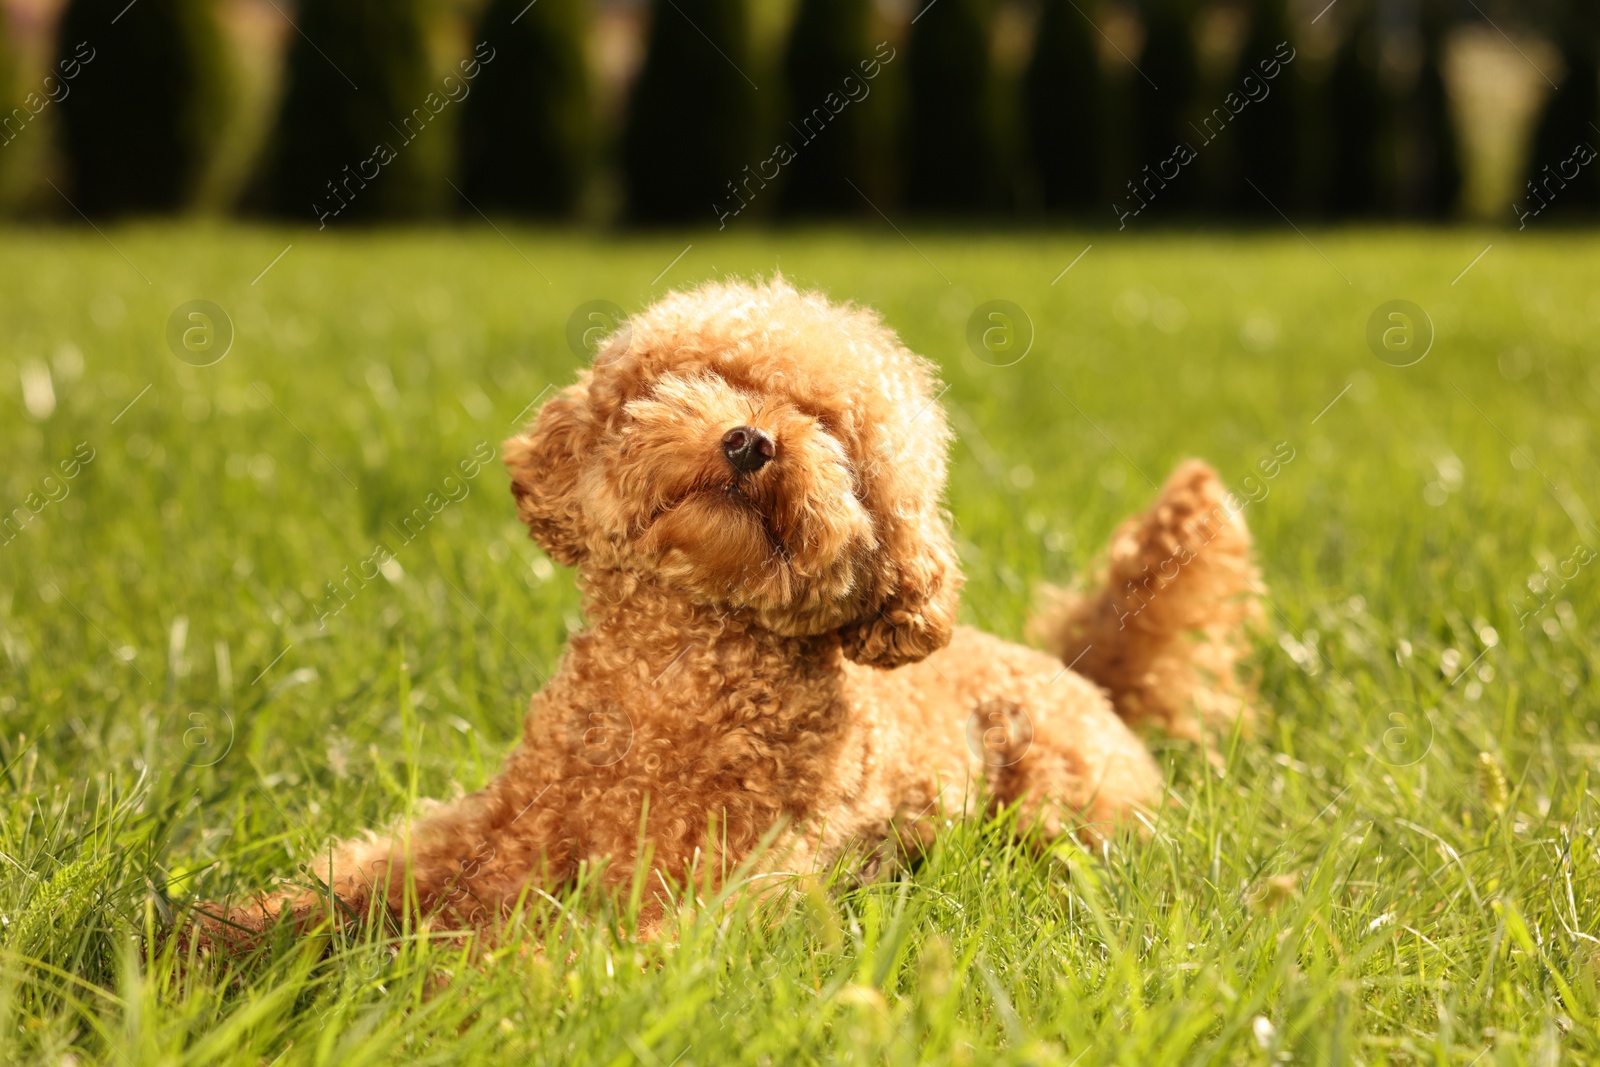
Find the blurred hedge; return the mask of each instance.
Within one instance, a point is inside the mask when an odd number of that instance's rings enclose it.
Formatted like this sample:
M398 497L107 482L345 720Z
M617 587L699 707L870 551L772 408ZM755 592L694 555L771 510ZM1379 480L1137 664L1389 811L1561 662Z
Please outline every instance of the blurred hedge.
M126 0L70 0L61 18L53 72L79 67L64 97L51 108L60 128L66 192L78 209L95 217L176 211L192 204L220 131L229 114L230 83L214 0L143 0L130 6Z
M1107 108L1105 80L1100 69L1097 34L1087 18L1075 7L1074 0L1044 0L1024 81L1025 129L1043 205L1047 210L1080 213L1103 209L1105 181L1101 171L1105 153Z
M1230 183L1226 205L1243 218L1276 219L1278 210L1297 213L1306 207L1304 138L1307 120L1305 102L1310 89L1304 80L1305 63L1292 41L1286 0L1255 0L1251 10L1251 24L1231 79L1231 86L1243 86L1245 77L1253 78L1266 90L1265 98L1249 103L1236 122L1237 180Z
M1195 174L1179 172L1178 178L1163 183L1160 176L1165 161L1175 158L1177 147L1184 144L1199 152L1198 136L1191 124L1191 110L1199 98L1200 76L1194 29L1196 6L1191 0L1150 0L1145 19L1145 45L1137 61L1140 76L1135 80L1136 118L1135 141L1138 172L1129 176L1152 201L1158 215L1185 212L1198 203L1202 187Z
M0 216L15 210L21 195L20 187L23 179L19 171L18 161L23 149L16 147L17 140L24 135L33 116L22 105L23 91L21 87L8 12L0 7Z
M995 123L995 89L991 58L992 0L941 0L923 7L911 26L907 46L909 105L906 169L906 202L914 210L937 215L972 215L993 208L998 195L1000 139Z
M433 71L428 54L429 16L437 9L427 0L301 0L285 66L286 84L265 166L265 201L270 210L287 218L327 222L427 216L440 213L447 202L447 174L454 148L453 129L460 106Z
M1444 76L1444 51L1447 23L1444 14L1444 0L1425 0L1421 22L1421 67L1403 105L1404 138L1411 146L1410 157L1402 160L1407 172L1396 214L1408 217L1439 219L1450 217L1460 198L1463 182L1459 147L1452 119L1448 90Z
M622 164L630 219L639 223L711 222L721 204L730 207L757 198L770 200L759 177L752 182L745 169L756 165L757 105L746 0L661 0L652 9L643 66L633 87L623 139Z
M542 0L530 6L527 0L491 0L471 35L473 43L486 42L495 55L474 81L462 109L460 137L460 183L466 196L481 210L554 218L567 217L576 210L591 168L594 142L586 61L585 0Z
M1556 218L1578 212L1591 214L1600 209L1600 159L1578 166L1576 161L1584 155L1576 149L1584 145L1590 153L1600 152L1600 33L1600 8L1591 0L1574 0L1563 12L1556 28L1565 74L1536 127L1523 188L1518 190L1518 199L1525 221L1545 217L1548 211Z
M786 15L751 7L751 0L657 0L621 8L584 0L284 0L276 6L291 18L277 99L247 205L318 225L489 212L553 219L620 217L641 224L726 222L735 217L856 217L877 208L930 217L1066 216L1110 226L1113 200L1160 224L1215 219L1449 218L1462 187L1460 151L1442 64L1447 36L1475 15L1452 0L1340 0L1313 37L1295 0L1243 0L1226 11L1198 0L939 0L892 8L867 0L796 0ZM231 90L232 47L217 28L221 0L68 0L51 62L79 66L70 91L35 119L15 109L15 69L0 25L0 100L19 134L0 134L0 210L38 187L59 215L73 215L42 182L48 176L90 217L189 210L204 179L242 168L240 107ZM1540 112L1528 168L1558 215L1600 211L1600 164L1569 173L1574 146L1600 142L1600 5L1593 0L1548 0L1519 12L1519 33L1539 29L1560 45L1566 75ZM626 90L620 77L631 23L641 30L642 61ZM1199 157L1172 178L1172 157L1181 144ZM1259 81L1271 91L1239 109L1238 96ZM590 70L590 54L609 56L605 80ZM210 181L208 205L230 183ZM609 19L602 42L593 19Z
M786 214L804 216L823 214L848 215L870 210L852 184L865 193L883 184L874 177L872 142L874 119L880 115L885 98L878 80L883 68L869 33L872 10L871 0L800 0L783 59L784 120L775 137L794 148L795 157L784 170L781 205Z

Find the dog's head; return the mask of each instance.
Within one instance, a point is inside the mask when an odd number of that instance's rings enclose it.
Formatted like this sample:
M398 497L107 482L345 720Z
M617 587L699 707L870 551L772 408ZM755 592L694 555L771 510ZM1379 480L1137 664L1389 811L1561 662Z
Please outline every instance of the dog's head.
M767 629L786 636L839 632L845 653L858 662L887 667L917 661L948 642L961 579L940 497L950 436L930 368L869 311L835 305L776 280L764 285L714 284L669 296L633 318L599 350L594 367L546 403L528 431L508 441L504 452L520 514L536 540L555 560L590 571L619 570L646 574L701 603L753 615Z

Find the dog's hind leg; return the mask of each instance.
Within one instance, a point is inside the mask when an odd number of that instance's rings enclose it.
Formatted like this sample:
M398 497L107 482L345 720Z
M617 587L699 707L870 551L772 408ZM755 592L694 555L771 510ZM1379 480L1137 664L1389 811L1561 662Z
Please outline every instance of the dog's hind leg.
M255 947L269 930L283 923L304 934L320 927L353 927L367 922L430 918L446 926L480 924L514 900L529 881L547 882L571 872L549 870L549 856L562 854L560 811L536 803L544 794L527 799L523 782L500 779L479 792L448 804L435 804L385 838L375 835L338 844L303 865L304 874L294 887L253 897L242 905L203 903L195 907L198 940L237 952Z
M1155 724L1171 734L1191 738L1228 733L1240 719L1251 721L1250 688L1239 678L1239 662L1248 650L1248 628L1260 619L1259 577L1251 556L1251 540L1236 499L1229 496L1213 469L1192 459L1178 466L1147 513L1126 520L1114 535L1098 582L1075 590L1048 590L1046 606L1029 629L1035 639L1080 674L1108 690L1118 713L1132 725Z
M994 806L1018 808L1019 828L1053 839L1070 833L1091 844L1131 825L1136 812L1154 810L1161 792L1161 775L1147 749L1110 707L1101 692L1081 678L1068 675L1023 704L1007 699L990 699L978 707L976 718L981 727L985 772Z

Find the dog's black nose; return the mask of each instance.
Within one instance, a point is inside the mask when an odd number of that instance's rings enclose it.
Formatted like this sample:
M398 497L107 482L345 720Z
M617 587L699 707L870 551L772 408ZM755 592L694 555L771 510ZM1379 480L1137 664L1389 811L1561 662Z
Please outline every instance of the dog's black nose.
M774 457L776 448L773 439L766 433L750 426L740 426L729 431L722 437L722 448L729 463L740 473L751 473L758 470Z

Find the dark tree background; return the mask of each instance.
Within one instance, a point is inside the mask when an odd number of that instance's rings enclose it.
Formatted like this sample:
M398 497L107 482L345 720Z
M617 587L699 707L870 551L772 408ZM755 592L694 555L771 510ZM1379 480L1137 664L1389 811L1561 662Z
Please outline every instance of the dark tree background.
M1240 54L1234 85L1238 86L1248 74L1266 85L1268 96L1248 105L1233 123L1238 174L1231 196L1231 208L1243 217L1262 219L1278 218L1275 207L1291 214L1304 206L1303 149L1301 140L1304 118L1304 58L1294 48L1285 0L1256 0L1252 7L1250 28ZM1267 72L1277 68L1277 76L1267 81L1262 63L1267 63ZM1281 61L1284 54L1295 57L1288 64Z
M4 9L0 7L0 119L8 117L13 107L18 105L21 95L9 17ZM14 127L0 131L0 147L3 147L8 137L14 136L17 131Z
M1106 99L1095 30L1071 0L1044 0L1037 26L1034 49L1023 78L1025 129L1043 205L1047 211L1078 213L1103 210Z
M1331 158L1321 174L1324 179L1321 199L1326 214L1341 218L1374 216L1385 206L1388 133L1392 115L1391 103L1379 82L1377 32L1372 7L1351 5L1352 21L1336 53L1327 88L1331 118Z
M0 217L14 211L20 196L20 176L18 168L21 151L10 142L25 133L25 127L12 117L12 110L19 106L23 94L19 85L10 24L5 12L0 9Z
M924 8L910 31L907 52L910 109L906 163L906 200L914 210L941 215L976 214L992 206L996 198L999 143L994 118L993 77L990 56L990 4L985 0L940 0Z
M859 214L866 206L850 182L864 191L876 183L870 181L872 121L883 103L881 75L869 82L863 79L859 63L874 57L874 45L869 36L871 0L801 0L784 54L785 120L775 137L794 146L797 153L782 182L782 207L787 215ZM850 102L816 135L817 120L808 121L831 93L842 96L845 77L852 77L869 92L860 102Z
M753 77L748 14L744 0L662 0L653 6L643 67L634 85L623 140L623 166L629 216L640 223L713 222L717 205L733 208L739 203L728 186L745 178L744 167L755 169L756 89L746 77ZM771 189L752 194L773 196Z
M227 115L228 84L214 0L144 0L130 7L125 0L72 0L63 13L52 71L58 71L60 61L73 61L81 45L92 61L82 65L65 98L51 106L57 113L67 190L77 207L91 217L176 211L192 200Z
M460 138L460 181L464 192L478 207L531 216L560 217L572 214L582 191L592 153L589 91L585 63L585 0L541 0L530 7L527 0L491 0L470 40L490 44L496 58L484 66L462 106Z
M443 97L443 83L430 68L427 50L428 0L302 0L295 14L299 32L292 35L286 63L286 84L267 165L267 198L272 210L290 218L315 220L316 208L339 211L337 222L420 216L439 212L446 202L445 176L453 145L453 124L460 105L452 102L435 113L427 106L430 92ZM368 181L358 173L380 144L391 148L395 157Z
M253 162L248 204L303 221L392 220L482 210L556 220L586 217L612 200L596 176L620 178L623 218L639 224L708 224L731 216L864 217L873 205L944 218L995 216L1018 208L1045 216L1121 217L1133 184L1156 210L1142 221L1276 220L1277 210L1320 219L1450 218L1460 203L1462 161L1441 62L1448 37L1463 19L1507 18L1562 48L1564 77L1539 117L1527 177L1557 186L1551 209L1559 215L1600 212L1600 164L1585 165L1575 178L1555 175L1580 143L1600 147L1600 0L1484 0L1485 15L1459 0L1339 0L1319 30L1333 30L1332 56L1310 55L1306 8L1296 0L1223 0L1246 14L1245 40L1216 53L1216 0L939 0L879 8L877 0L795 0L785 40L757 55L752 32L784 29L750 0L636 0L644 26L643 61L615 127L588 68L595 0L277 0L297 24L285 47L281 97L260 159L231 162L217 148L250 139L231 91L230 47L218 29L219 0L66 0L53 62L93 49L65 101L51 106L31 143L0 148L0 209L42 186L59 146L62 188L91 216L177 212L218 196ZM1111 59L1094 27L1118 3L1141 24L1136 66ZM433 65L463 12L479 12L466 43L483 51L442 71ZM1247 76L1270 90L1217 125ZM1182 145L1198 154L1174 179L1155 173ZM6 103L9 54L0 22L0 104ZM1034 33L1015 71L1013 32L1029 24ZM839 106L848 79L867 93ZM885 63L878 37L895 40L895 58ZM879 76L866 79L862 61L878 62ZM1261 62L1280 66L1269 82Z
M1443 0L1426 0L1420 19L1421 62L1416 82L1402 108L1403 139L1401 213L1409 217L1439 219L1450 217L1460 197L1462 181L1457 140L1442 68L1445 35L1448 29Z
M10 145L10 141L21 133L21 126L11 116L11 109L21 104L22 92L16 77L16 53L11 52L11 22L10 13L0 5L0 123L11 122L0 126L0 178L4 177L12 158L2 154Z
M1541 199L1551 205L1535 218L1547 221L1553 213L1557 217L1600 210L1600 158L1581 168L1575 178L1562 182L1558 173L1580 143L1600 153L1600 34L1600 7L1592 0L1568 0L1553 22L1556 39L1561 45L1565 76L1549 99L1537 126L1525 179L1533 183L1541 198L1535 201L1525 185L1517 190L1517 201L1524 211L1537 210Z
M1194 7L1190 0L1152 0L1145 9L1145 44L1137 62L1144 75L1134 81L1137 121L1135 140L1138 172L1133 178L1137 186L1146 171L1155 176L1161 163L1173 156L1176 146L1184 143L1200 153L1202 139L1190 124L1200 79L1194 34ZM1160 216L1194 207L1203 189L1195 173L1182 173L1158 191L1152 203Z

